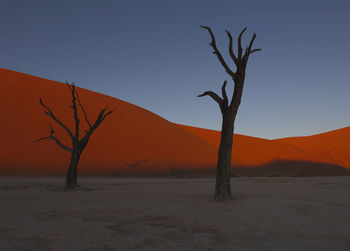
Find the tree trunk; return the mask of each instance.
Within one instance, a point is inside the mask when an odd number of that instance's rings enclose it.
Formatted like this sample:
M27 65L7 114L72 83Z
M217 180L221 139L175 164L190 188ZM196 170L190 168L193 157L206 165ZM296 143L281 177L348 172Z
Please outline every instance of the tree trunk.
M80 153L77 151L73 151L72 154L70 164L67 173L66 178L66 182L65 189L68 190L73 190L79 186L77 182L77 168L80 158Z
M232 198L231 195L230 181L231 171L231 156L233 139L234 121L234 117L227 112L223 114L223 118L221 136L220 144L218 153L217 170L216 179L215 196L215 200L221 201L225 200L229 200Z

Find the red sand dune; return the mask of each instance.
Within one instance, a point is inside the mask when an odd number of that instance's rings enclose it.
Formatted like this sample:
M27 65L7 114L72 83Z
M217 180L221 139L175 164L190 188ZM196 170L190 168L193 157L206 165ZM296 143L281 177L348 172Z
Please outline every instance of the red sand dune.
M311 136L288 138L274 140L270 140L236 134L234 136L234 144L232 153L234 164L250 166L262 165L279 160L306 161L327 163L344 166L350 168L350 143L348 139L350 139L350 127L346 127L341 129ZM217 147L219 146L220 138L220 132L212 130L205 129L181 125L180 126Z
M113 114L105 120L95 132L82 156L80 166L80 173L106 174L110 173L123 174L168 174L171 168L183 168L195 170L215 169L217 150L220 134L216 131L209 130L174 124L149 111L118 99L83 89L79 88L79 96L88 113L90 120L95 119L99 111L106 106L114 110ZM56 130L56 135L68 145L69 141L63 130L45 115L38 99L42 97L46 105L50 107L61 120L71 127L73 123L70 94L65 84L4 69L0 69L1 90L0 95L1 132L0 161L0 173L27 174L35 173L48 174L65 172L69 159L69 153L61 149L53 142L46 142L35 143L35 139L49 135L48 123L52 124ZM294 139L268 140L240 135L235 135L232 164L240 166L252 166L265 165L271 162L283 160L330 163L350 167L350 158L346 156L350 148L345 139L349 139L350 129L345 128L334 132L329 132L329 136L324 138L324 134ZM129 168L127 164L141 161L140 165L133 169ZM313 144L317 145L316 149Z
M350 169L350 127L346 127L344 128L328 132L310 136L302 137L294 137L279 139L275 141L279 142L286 143L297 147L306 151L312 152L317 154L322 157L330 163L334 163L348 168Z

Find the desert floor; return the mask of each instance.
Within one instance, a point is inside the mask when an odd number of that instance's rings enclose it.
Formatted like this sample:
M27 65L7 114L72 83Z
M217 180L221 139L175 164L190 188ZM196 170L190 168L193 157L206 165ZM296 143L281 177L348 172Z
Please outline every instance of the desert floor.
M350 177L248 178L235 178L231 180L234 199L228 202L212 202L214 179L155 179L117 178L79 178L80 184L88 190L64 192L62 188L64 178L8 178L0 177L0 250L119 250L350 250Z

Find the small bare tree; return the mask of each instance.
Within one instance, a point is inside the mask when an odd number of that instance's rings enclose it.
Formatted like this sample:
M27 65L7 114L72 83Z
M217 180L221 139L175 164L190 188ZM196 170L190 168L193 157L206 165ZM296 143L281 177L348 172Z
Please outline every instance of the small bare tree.
M246 31L246 27L242 30L238 37L238 46L237 57L234 53L233 46L233 39L229 31L225 30L229 40L229 54L236 67L236 72L233 71L228 65L217 47L214 35L210 27L206 26L200 26L208 31L212 41L208 44L213 48L213 54L215 54L228 75L230 76L234 83L234 90L230 104L226 92L226 87L227 81L224 81L222 88L222 98L213 91L207 91L197 97L209 96L218 103L222 114L222 122L221 137L218 155L215 194L215 199L219 201L225 200L229 200L232 198L230 185L231 163L231 156L234 128L234 123L241 100L245 78L246 67L250 55L255 52L260 51L260 49L252 49L253 44L257 34L254 33L248 47L246 47L244 53L241 42L242 35Z
M93 124L88 120L87 112L81 103L74 83L70 84L66 83L71 93L72 99L72 103L71 107L73 110L73 114L75 125L73 132L59 119L54 114L50 108L44 104L42 98L40 98L40 103L44 108L44 113L56 122L60 126L63 128L70 138L72 143L71 147L66 146L54 135L55 131L49 123L50 132L49 136L43 137L37 140L37 142L47 139L54 140L57 145L71 154L70 164L66 175L66 179L65 190L73 190L79 187L77 180L77 168L81 155L83 151L87 145L90 138L93 133L105 119L109 115L114 111L110 110L107 110L107 108L102 109L99 114L97 118ZM80 120L78 116L78 106L81 110L83 112L84 118L88 126L88 130L85 130L85 133L81 138L79 134L80 130Z
M130 169L134 169L143 163L147 162L147 160L137 160L134 162L126 163L127 165Z

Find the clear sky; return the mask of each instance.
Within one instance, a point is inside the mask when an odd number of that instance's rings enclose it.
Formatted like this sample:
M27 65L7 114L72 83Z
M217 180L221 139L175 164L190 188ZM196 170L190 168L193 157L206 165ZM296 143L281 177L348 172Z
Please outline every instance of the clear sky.
M228 61L226 29L230 30L235 39L244 26L248 27L244 42L249 39L254 31L258 34L254 46L263 50L250 56L243 98L236 122L236 132L258 137L273 138L314 134L350 125L350 85L349 81L350 63L350 1L346 0L273 0L234 0L186 1L148 0L83 1L45 0L1 0L0 17L0 67L18 71L58 81L75 81L79 86L125 100L145 108L173 122L218 130L221 126L221 116L218 106L209 97L197 98L196 96L206 90L219 91L223 81L229 79L208 44L210 40L207 32L197 25L210 25L216 36L218 46ZM232 81L231 86L227 91L232 92Z

